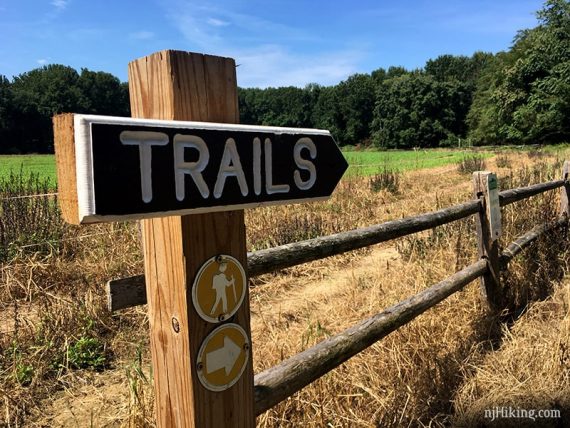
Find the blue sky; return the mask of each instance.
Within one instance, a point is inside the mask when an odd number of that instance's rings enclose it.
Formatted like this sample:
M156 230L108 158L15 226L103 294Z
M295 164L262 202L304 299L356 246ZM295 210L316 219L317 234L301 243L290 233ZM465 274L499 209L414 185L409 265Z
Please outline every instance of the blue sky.
M233 57L238 65L238 85L244 87L301 86L314 82L326 85L335 84L356 72L370 72L380 67L403 66L409 69L424 67L426 60L442 54L469 55L478 50L494 52L508 49L517 30L537 26L535 12L542 7L543 1L533 0L398 0L386 1L284 0L222 1L184 0L0 0L0 74L10 77L50 63L69 65L79 70L83 67L96 71L105 71L127 81L127 62L166 48Z

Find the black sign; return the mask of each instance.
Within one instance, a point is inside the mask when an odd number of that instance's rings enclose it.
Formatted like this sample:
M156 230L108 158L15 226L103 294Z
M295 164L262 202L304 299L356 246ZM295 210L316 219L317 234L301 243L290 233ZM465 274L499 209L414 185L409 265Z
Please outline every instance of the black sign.
M83 223L101 221L237 209L257 206L328 198L348 166L342 154L328 131L304 129L249 126L192 122L162 121L75 115L75 139L77 158L78 196L80 219Z

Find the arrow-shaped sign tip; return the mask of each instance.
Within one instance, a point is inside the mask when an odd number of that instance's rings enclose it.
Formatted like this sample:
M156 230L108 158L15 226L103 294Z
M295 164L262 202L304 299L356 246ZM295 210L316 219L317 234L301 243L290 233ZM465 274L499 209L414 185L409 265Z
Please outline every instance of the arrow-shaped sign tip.
M228 377L240 355L241 349L229 336L224 336L224 343L222 347L210 352L206 354L206 359L207 373L210 374L222 368L224 368L226 376Z

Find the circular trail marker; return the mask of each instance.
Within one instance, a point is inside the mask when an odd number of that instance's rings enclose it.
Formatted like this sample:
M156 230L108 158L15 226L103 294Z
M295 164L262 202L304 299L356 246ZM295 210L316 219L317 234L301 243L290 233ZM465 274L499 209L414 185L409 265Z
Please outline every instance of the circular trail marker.
M206 337L199 350L197 360L197 369L198 377L202 385L207 389L211 391L218 392L224 391L234 385L240 378L245 369L249 359L250 349L250 342L244 329L239 325L232 323L227 323L215 329Z
M200 268L195 278L192 288L192 299L194 307L201 318L212 323L219 323L226 320L235 314L243 302L246 292L246 275L243 267L238 260L231 256L227 255L220 255L208 259Z

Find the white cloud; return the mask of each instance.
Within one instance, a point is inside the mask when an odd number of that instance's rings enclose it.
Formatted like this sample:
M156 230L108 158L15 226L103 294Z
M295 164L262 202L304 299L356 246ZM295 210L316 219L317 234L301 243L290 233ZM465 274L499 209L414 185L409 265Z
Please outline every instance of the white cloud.
M277 45L265 45L243 51L235 50L226 52L223 54L235 58L237 65L238 85L242 87L257 87L264 88L269 87L292 86L303 87L310 83L318 83L324 85L336 84L357 71L355 64L360 58L361 54L355 51L348 51L318 54L314 55L293 53Z
M230 25L230 23L229 22L214 18L209 18L206 22L210 25L216 27L224 27Z
M135 32L129 34L129 38L137 40L149 40L154 38L155 34L153 32L144 30L142 31Z
M67 8L68 5L70 0L52 0L51 3L54 6L59 10L63 10Z
M302 87L309 83L315 82L324 85L335 84L357 71L356 63L362 58L363 51L361 47L354 50L343 48L317 54L303 53L310 44L318 45L322 41L320 36L311 34L306 29L289 26L247 13L243 13L226 5L222 8L217 8L199 0L190 2L182 1L163 3L167 11L167 16L188 42L188 50L197 50L202 52L234 58L238 65L238 84L243 87L294 86Z
M49 63L50 61L49 59L41 58L43 59L38 59L36 62L41 66L43 66Z
M208 29L198 23L195 17L191 15L174 15L170 16L175 26L182 34L185 39L189 42L203 50L207 50L209 46L215 45L219 41L219 37L215 33L207 31Z
M310 42L318 39L305 29L281 24L278 19L274 20L269 20L250 13L243 13L231 5L215 6L208 2L197 0L163 1L167 17L189 42L201 49L209 50L228 45L237 46L246 44L250 45L256 43L263 44L267 43L303 41Z

